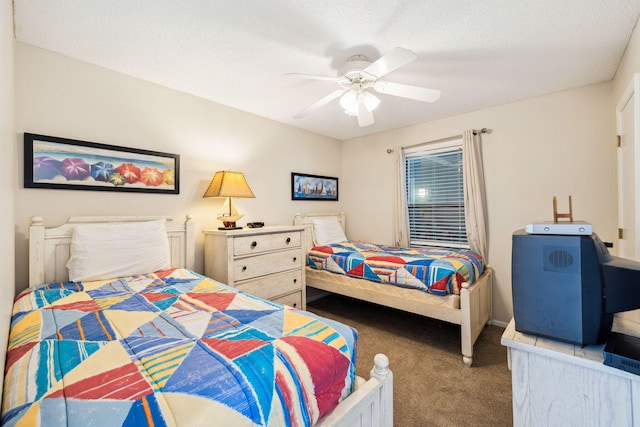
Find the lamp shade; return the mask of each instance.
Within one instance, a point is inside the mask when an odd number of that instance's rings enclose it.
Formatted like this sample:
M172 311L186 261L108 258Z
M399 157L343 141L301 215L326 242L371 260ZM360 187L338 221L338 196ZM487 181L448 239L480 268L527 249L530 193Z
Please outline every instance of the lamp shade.
M369 112L371 112L377 108L381 102L380 99L371 93L367 91L366 91L361 94L365 106Z
M354 91L350 90L345 93L340 99L339 103L344 109L346 114L353 116L356 116L358 112L358 97Z
M362 102L367 110L367 111L371 112L377 108L381 102L380 99L368 91L364 91L357 93L351 89L340 98L340 104L344 109L346 114L350 116L358 116L359 112L360 104Z
M250 188L242 172L228 171L217 171L203 196L204 198L211 197L228 197L251 198L255 198L254 194Z

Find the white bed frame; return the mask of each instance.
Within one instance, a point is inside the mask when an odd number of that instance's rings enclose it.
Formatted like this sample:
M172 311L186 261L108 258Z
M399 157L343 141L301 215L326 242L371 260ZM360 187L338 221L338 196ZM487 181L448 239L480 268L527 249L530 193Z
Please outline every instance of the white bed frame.
M460 292L460 308L453 308L442 305L434 305L414 300L412 296L425 291L409 289L401 294L397 293L392 285L378 286L374 288L354 286L361 283L364 279L347 277L342 275L329 273L321 274L307 266L306 285L315 288L329 292L339 294L420 315L441 320L461 326L461 350L464 364L468 367L472 366L474 344L486 324L490 323L492 314L492 279L493 273L491 267L487 265L484 272L472 286L465 282ZM345 229L345 218L343 213L312 213L310 214L296 214L294 218L294 225L306 225L308 247L312 246L312 222L314 218L336 217Z
M159 216L121 216L99 217L71 217L66 224L52 228L46 228L42 217L37 216L33 217L29 232L29 287L41 284L69 280L66 264L70 256L70 244L73 228L78 224L94 223L150 221L163 218L167 220L167 232L170 244L172 266L194 269L194 222L191 215L187 215L186 220L183 224L175 223L169 217ZM374 366L370 373L370 379L366 381L360 377L356 377L354 392L345 399L330 413L315 425L323 427L343 427L358 426L393 427L393 375L389 368L388 358L383 354L377 354L374 359ZM4 320L10 323L10 318Z

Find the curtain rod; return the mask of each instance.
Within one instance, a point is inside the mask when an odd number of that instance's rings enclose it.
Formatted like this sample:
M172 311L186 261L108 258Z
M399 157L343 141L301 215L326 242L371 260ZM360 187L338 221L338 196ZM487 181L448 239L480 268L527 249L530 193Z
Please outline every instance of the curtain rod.
M475 135L489 133L491 132L491 130L486 128L484 128L477 130L478 129L473 129L473 134Z
M486 128L482 128L480 129L473 129L472 131L474 135L491 133L491 129ZM462 135L458 136L455 136L441 139L433 141L427 142L428 143L444 142L445 141L456 139L462 136ZM423 143L416 144L408 146L402 147L403 148L411 148L417 146L427 144L423 142ZM390 148L385 151L389 154L393 153L394 151L395 150Z

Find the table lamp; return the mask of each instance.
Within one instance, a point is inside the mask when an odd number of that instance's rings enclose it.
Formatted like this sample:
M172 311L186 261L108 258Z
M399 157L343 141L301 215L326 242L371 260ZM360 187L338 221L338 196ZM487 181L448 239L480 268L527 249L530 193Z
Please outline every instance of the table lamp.
M232 230L241 229L242 227L236 226L236 222L245 215L240 215L232 204L232 197L251 198L256 198L249 186L242 172L228 171L217 171L203 196L204 198L211 197L226 197L227 199L223 207L225 212L220 214L216 217L223 222L224 227L219 227L220 230Z

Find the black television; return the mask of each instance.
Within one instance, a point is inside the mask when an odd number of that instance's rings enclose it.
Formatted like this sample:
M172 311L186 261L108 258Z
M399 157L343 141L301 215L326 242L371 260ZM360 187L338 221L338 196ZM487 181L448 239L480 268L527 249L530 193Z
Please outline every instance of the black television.
M583 345L603 344L611 331L614 313L640 308L640 262L625 259L611 255L607 248L595 233L588 235L564 235L530 234L521 229L513 233L512 260L512 285L514 318L516 331L547 337L574 344Z

